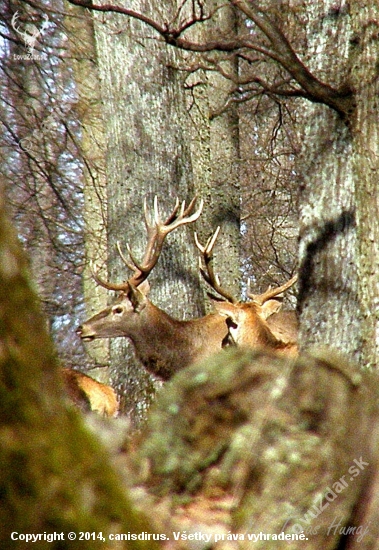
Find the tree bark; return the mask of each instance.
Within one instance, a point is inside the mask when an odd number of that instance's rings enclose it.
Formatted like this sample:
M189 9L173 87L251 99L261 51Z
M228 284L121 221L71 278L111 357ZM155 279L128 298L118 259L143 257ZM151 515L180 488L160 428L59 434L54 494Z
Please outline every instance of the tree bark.
M104 128L94 32L93 25L93 19L88 12L68 4L65 22L70 32L71 38L68 42L72 59L72 64L78 96L76 110L81 126L81 150L83 157L83 178L85 238L85 258L86 262L83 269L83 287L86 310L86 316L90 317L107 306L108 292L102 287L97 285L91 274L90 261L94 261L99 265L106 265L107 253L106 223L107 215L107 192L105 172L105 143ZM99 381L109 383L108 369L103 366L109 366L109 342L103 339L93 342L90 346L86 346L86 351L91 358L101 369L91 369L91 376L96 375Z
M377 125L379 84L377 76L377 61L379 54L379 44L377 38L379 15L379 7L377 2L371 0L361 4L355 2L351 4L352 36L356 41L352 43L350 61L352 85L355 91L356 111L352 126L353 139L352 160L352 170L355 183L356 223L357 231L357 261L358 299L361 305L360 330L362 346L361 356L362 364L378 369L379 353L379 317L377 313L379 290L379 191L378 184L379 162L379 129Z
M301 315L301 340L304 348L314 343L321 342L344 351L363 366L377 367L379 326L377 315L373 314L379 290L378 249L378 191L376 174L378 170L378 134L376 120L378 111L376 102L378 82L374 77L378 43L375 39L376 26L372 22L378 18L378 4L373 1L362 5L342 3L338 11L333 11L328 2L306 2L303 10L307 18L308 56L313 69L326 81L337 86L344 82L350 83L355 95L355 112L348 125L334 113L322 106L307 105L305 117L308 122L304 134L304 148L298 168L301 189L300 204L300 262L299 307Z
M0 511L0 547L18 550L29 548L31 543L21 539L20 534L30 533L41 534L64 533L56 547L64 550L110 548L108 533L150 530L147 522L133 510L121 487L120 480L111 467L105 451L84 428L76 413L63 403L64 394L52 345L45 331L45 321L40 313L37 301L27 269L27 263L13 230L6 217L6 206L1 193L0 204L0 381L0 492L2 496ZM133 541L121 545L121 548L157 548L154 541ZM105 540L80 540L79 532L102 532ZM51 548L52 542L43 537L38 543L40 550ZM77 534L77 540L68 540L69 531ZM16 533L17 540L11 540L11 532Z

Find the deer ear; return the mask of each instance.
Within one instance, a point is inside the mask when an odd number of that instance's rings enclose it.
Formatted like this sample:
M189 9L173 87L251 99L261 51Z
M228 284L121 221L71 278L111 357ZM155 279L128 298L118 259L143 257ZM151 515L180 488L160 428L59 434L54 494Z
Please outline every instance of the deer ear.
M235 305L229 302L225 301L213 301L213 304L218 313L230 319L235 323L238 323L238 308L235 307Z
M150 290L150 286L148 280L144 280L139 286L138 284L138 290L145 296L147 296L149 294Z
M147 301L146 295L140 290L141 284L140 287L136 287L132 285L129 282L129 288L127 296L131 303L133 307L134 312L139 313L143 310L146 305Z
M274 299L270 299L261 306L262 310L262 315L265 320L275 313L277 313L282 307L282 300Z

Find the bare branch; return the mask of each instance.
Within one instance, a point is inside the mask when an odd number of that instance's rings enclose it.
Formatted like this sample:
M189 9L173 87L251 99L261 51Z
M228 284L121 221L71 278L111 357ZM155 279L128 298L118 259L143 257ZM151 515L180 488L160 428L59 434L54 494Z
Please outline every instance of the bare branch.
M232 5L252 20L271 43L271 49L255 42L249 36L237 36L230 38L222 37L218 39L199 43L188 40L182 36L187 30L196 24L211 19L214 14L210 13L206 15L201 9L199 16L194 12L192 18L181 23L178 28L170 27L169 23L162 25L150 17L130 9L110 4L100 5L88 5L87 0L67 0L72 4L96 11L117 13L131 17L144 23L155 30L167 44L187 51L203 53L212 51L234 53L240 53L247 50L253 50L279 63L293 78L300 85L300 89L294 91L279 89L267 90L271 93L286 96L303 97L313 102L325 104L340 114L341 118L348 119L354 109L353 91L347 85L337 89L319 80L313 75L296 54L284 34L264 12L258 9L254 3L247 0L230 0ZM181 7L177 13L181 11Z
M146 24L150 27L157 31L162 37L167 33L167 29L161 25L160 25L154 20L134 10L115 5L109 4L99 5L93 4L89 4L87 0L68 0L71 4L85 8L93 11L117 13L131 17L140 21Z
M248 18L252 20L270 41L276 55L275 58L293 77L306 93L303 96L314 102L323 103L327 105L338 112L341 116L345 118L350 114L354 107L352 94L352 90L348 87L343 87L340 89L335 89L328 85L318 80L306 67L295 53L286 37L276 25L268 17L263 11L259 10L255 4L246 0L231 0L232 4L243 12Z

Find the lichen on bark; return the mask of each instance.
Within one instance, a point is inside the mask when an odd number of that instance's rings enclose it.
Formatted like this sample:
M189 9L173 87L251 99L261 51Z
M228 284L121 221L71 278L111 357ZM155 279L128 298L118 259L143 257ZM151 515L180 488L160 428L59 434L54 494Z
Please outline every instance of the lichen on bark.
M65 402L54 349L45 329L45 325L27 268L27 261L6 215L4 202L0 196L0 321L0 493L1 497L0 518L0 546L20 550L29 546L24 540L11 541L10 533L64 533L65 538L54 546L47 540L38 541L38 548L83 549L106 548L110 546L99 540L67 540L67 532L103 532L105 539L110 532L150 530L145 519L134 511L126 496L103 448L84 427L77 414ZM153 541L133 541L119 547L139 549L156 547Z

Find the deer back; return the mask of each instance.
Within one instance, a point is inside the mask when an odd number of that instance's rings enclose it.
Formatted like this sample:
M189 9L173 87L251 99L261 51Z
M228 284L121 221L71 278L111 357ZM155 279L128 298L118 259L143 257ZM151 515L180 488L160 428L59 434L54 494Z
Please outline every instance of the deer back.
M116 394L111 387L97 381L85 374L70 368L62 368L61 373L66 391L70 399L76 407L83 411L93 411L98 413L103 416L112 417L117 416L119 405Z

